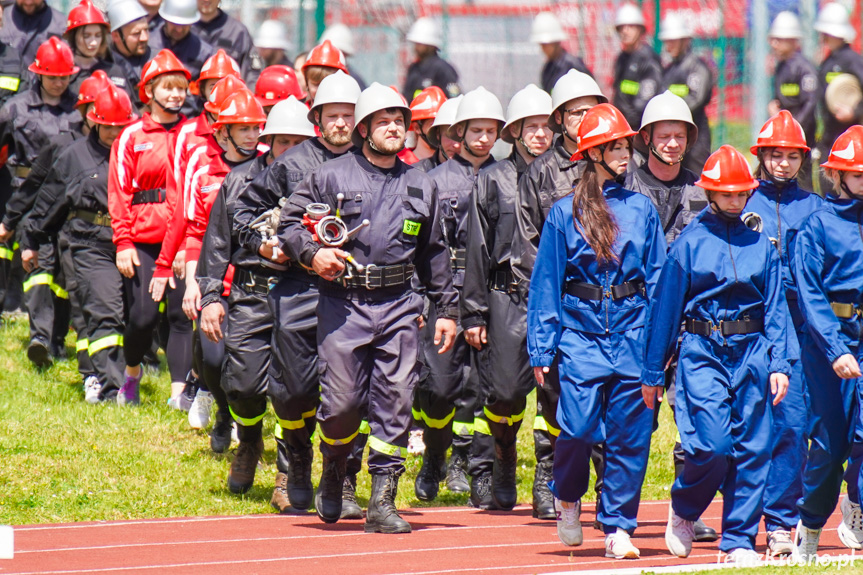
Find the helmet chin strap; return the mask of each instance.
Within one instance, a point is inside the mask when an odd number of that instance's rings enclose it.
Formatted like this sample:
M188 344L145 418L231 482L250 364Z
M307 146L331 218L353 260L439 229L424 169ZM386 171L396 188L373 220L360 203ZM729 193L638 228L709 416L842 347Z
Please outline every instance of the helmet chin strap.
M715 201L709 201L709 205L715 214L722 219L729 222L742 221L741 214L736 214L722 210L718 206Z
M233 138L231 134L230 126L228 126L226 131L228 140L233 146L236 151L242 156L247 158L252 156L256 151L256 147L248 148L240 147Z
M155 103L166 112L170 114L175 114L173 115L179 114L182 108L182 105L173 107L166 106L157 100L154 96L151 100Z
M529 155L534 158L538 157L541 154L533 152L529 146L526 143L523 138L524 120L522 120L518 137L516 141L521 144L525 152Z
M863 201L863 195L859 195L852 193L850 189L847 185L844 178L840 178L840 188L852 199L856 201Z
M612 178L618 185L623 185L625 178L625 172L619 173L619 174L608 165L604 157L607 146L606 143L596 147L600 150L601 158L598 162L592 159L589 154L586 155L587 159L593 163L601 166Z
M686 151L680 154L678 161L668 161L663 158L654 144L652 139L653 137L653 126L651 123L650 128L650 132L649 143L648 148L651 154L659 161L665 165L673 167L682 163L686 155Z
M367 128L368 134L364 141L368 143L370 149L379 155L384 156L394 156L401 152L404 148L404 144L402 144L402 147L398 150L394 152L383 150L376 145L372 139L371 135L371 131L370 122L365 124Z

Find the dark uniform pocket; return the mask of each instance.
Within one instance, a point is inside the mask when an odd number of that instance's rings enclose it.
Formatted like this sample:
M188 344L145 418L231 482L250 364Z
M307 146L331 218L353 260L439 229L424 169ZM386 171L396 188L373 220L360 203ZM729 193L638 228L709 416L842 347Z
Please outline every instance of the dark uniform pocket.
M402 239L406 244L415 245L417 241L418 236L425 225L428 225L430 213L429 207L423 200L405 195L402 200Z

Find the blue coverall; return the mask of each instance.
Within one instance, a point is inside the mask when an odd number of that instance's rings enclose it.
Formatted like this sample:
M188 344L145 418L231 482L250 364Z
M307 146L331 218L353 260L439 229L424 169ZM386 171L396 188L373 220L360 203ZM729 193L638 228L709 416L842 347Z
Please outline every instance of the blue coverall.
M788 309L784 296L779 255L766 236L749 229L742 221L723 218L708 209L700 213L671 246L657 288L657 296L650 309L644 367L644 384L661 388L664 384L664 368L675 348L683 318L713 323L710 337L685 331L680 345L676 386L676 420L685 454L684 469L672 486L672 505L677 516L694 522L704 513L719 489L724 494L721 551L740 548L753 549L763 506L763 496L769 470L772 420L769 374L778 373L791 374L786 348ZM718 329L721 322L747 320L764 323L760 331L724 336Z
M849 457L859 417L862 379L840 379L831 366L842 355L853 354L859 363L863 358L860 352L861 329L863 325L859 312L863 299L863 201L829 199L805 221L797 235L794 248L794 270L798 288L800 307L808 328L801 341L801 357L811 403L810 446L803 481L803 495L798 504L800 517L804 526L815 529L823 527L838 501L843 474L843 465ZM831 303L850 304L855 308L850 318L841 320L833 310Z
M802 494L802 471L806 461L809 401L800 361L794 361L788 391L784 400L772 408L774 416L772 454L764 500L765 527L767 531L790 530L798 523L797 501ZM804 327L798 303L797 290L791 271L793 241L804 220L820 206L823 200L815 194L800 188L795 178L780 189L772 181L762 180L747 204L746 210L757 213L761 218L764 232L777 249L781 260L784 291L793 323L793 331L789 325L788 338L800 340Z
M606 458L598 519L608 534L620 528L632 533L637 524L636 517L648 460L653 415L642 400L640 372L647 308L666 254L666 243L656 210L649 199L608 180L602 190L619 230L614 249L620 260L599 265L595 252L573 223L572 197L563 198L554 205L544 225L529 291L528 304L528 349L532 367L551 366L559 353L561 392L556 418L562 429L555 446L553 479L549 487L559 500L578 502L588 489L591 447L604 441ZM602 287L599 299L580 298L566 292L575 282ZM615 299L611 295L613 286L642 285L635 294Z

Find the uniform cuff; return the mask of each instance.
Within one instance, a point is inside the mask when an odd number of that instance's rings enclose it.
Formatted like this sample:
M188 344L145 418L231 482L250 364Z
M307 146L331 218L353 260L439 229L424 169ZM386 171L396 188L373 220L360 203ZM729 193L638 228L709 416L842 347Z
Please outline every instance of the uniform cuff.
M642 369L642 384L646 386L655 387L664 387L665 383L665 375L664 371L658 371L646 369Z
M457 321L459 320L459 311L457 305L449 305L451 306L441 307L437 308L437 318L442 319L449 319Z
M117 252L123 251L131 249L135 249L135 245L133 241L127 239L115 240L115 244Z
M849 348L840 342L839 346L831 346L826 350L826 354L829 361L830 361L831 365L840 357L847 354L852 354Z
M174 276L173 271L171 267L167 267L157 264L152 277L163 279L171 278Z
M555 354L541 354L539 355L531 355L530 362L532 367L551 367L554 361Z
M484 327L488 324L483 317L476 315L471 316L462 316L461 321L462 329L465 330L476 327Z
M220 303L221 297L220 293L209 292L201 298L200 305L201 310L208 305L216 303Z

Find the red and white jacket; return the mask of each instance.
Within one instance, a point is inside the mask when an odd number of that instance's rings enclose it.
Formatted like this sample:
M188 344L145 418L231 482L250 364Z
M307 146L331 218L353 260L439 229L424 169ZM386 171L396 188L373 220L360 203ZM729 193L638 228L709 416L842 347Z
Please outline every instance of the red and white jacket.
M173 206L177 203L179 194L173 182L173 162L176 137L183 120L170 130L155 122L147 112L142 119L127 126L111 147L108 188L108 202L113 232L113 241L118 251L133 248L135 243L148 244L161 244L164 238ZM155 203L132 204L136 195L145 192L151 195L157 194L165 200Z

